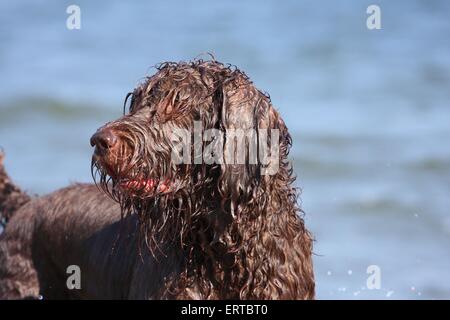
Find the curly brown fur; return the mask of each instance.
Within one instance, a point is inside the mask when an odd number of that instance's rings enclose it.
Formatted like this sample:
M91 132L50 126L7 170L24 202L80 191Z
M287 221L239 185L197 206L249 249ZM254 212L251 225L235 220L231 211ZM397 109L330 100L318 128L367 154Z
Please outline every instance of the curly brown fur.
M4 162L4 153L0 150L0 226L4 227L11 217L15 211L23 205L30 200L30 197L17 186L13 183L8 175L5 170L3 162Z
M101 127L91 141L96 147L92 167L94 177L104 193L88 185L76 185L26 203L13 215L0 241L0 297L23 297L40 293L46 298L222 299L314 299L314 280L311 255L313 239L305 227L297 200L293 171L287 160L291 139L286 126L266 95L260 92L242 71L215 61L196 60L192 62L164 63L158 66L156 74L148 78L133 91L129 113ZM258 135L262 129L276 129L280 132L278 141L271 141L279 144L278 171L272 175L261 174L264 166L260 163L228 164L208 164L201 162L174 164L171 151L176 147L172 132L177 128L193 129L194 121L200 121L204 129L213 128L228 134L233 129L255 129ZM67 265L78 264L82 271L82 290L68 290L65 283ZM226 139L216 141L223 151L229 150L234 142Z
M156 255L164 255L159 246L170 241L180 248L182 274L170 274L160 294L162 298L289 299L305 299L314 297L314 283L311 259L312 241L300 215L291 167L287 160L291 138L283 121L272 105L269 97L260 92L243 72L215 61L198 60L190 63L164 63L157 67L158 73L149 78L134 91L129 114L103 127L99 131L110 130L119 138L119 143L108 154L94 157L93 167L99 174L99 184L120 203L124 216L135 213L139 216L141 233L149 249ZM226 132L231 129L280 129L279 171L273 176L261 174L262 164L194 164L174 165L170 153L175 147L171 134L175 128L193 129L193 121L201 121L203 128L214 128ZM119 187L122 180L153 179L169 182L176 186L169 192L148 195L144 192L131 195ZM230 141L224 141L223 150L229 148Z

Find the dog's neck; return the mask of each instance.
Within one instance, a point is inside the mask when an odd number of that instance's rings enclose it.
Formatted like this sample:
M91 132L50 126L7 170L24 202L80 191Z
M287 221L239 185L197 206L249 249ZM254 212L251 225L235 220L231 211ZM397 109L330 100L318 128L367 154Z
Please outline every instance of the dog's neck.
M170 247L172 251L167 258L178 261L177 273L167 276L164 287L168 290L160 294L167 298L200 299L219 299L312 298L314 293L313 278L309 255L311 240L294 208L284 208L285 212L280 212L280 206L274 201L256 215L252 215L250 206L242 212L242 216L234 216L219 205L206 216L200 216L194 219L186 230ZM279 219L284 219L286 223L280 224Z
M281 176L272 179L272 185L261 185L246 197L235 197L235 204L230 200L223 201L222 194L211 189L177 198L162 198L150 204L137 206L141 231L150 241L149 246L158 259L168 259L174 267L173 272L164 276L164 292L158 293L162 298L221 299L297 299L314 298L314 279L311 260L312 240L299 215L300 211L296 204L295 191ZM164 253L164 248L170 249Z

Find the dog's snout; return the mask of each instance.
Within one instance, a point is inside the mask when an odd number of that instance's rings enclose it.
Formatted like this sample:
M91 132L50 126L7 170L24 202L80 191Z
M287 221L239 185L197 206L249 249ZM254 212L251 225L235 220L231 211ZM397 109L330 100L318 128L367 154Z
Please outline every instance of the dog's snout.
M102 129L100 130L99 130L92 136L90 140L91 146L95 146L102 151L106 151L112 148L116 145L117 141L117 137L111 129Z

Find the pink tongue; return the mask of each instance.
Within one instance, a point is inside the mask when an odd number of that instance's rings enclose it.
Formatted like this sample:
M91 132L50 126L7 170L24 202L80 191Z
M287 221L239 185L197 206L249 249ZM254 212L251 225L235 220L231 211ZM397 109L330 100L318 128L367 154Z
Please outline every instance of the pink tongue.
M121 187L125 189L137 190L141 190L148 193L149 192L153 191L156 183L155 180L151 179L143 179L139 180L132 180L122 183L121 182ZM161 183L159 186L159 190L157 191L163 192L167 191L168 187L166 183Z

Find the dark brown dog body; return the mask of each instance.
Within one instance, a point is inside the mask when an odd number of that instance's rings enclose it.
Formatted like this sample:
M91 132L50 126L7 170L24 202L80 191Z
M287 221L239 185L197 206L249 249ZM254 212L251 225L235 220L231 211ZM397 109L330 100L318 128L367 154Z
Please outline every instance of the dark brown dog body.
M33 199L18 210L8 224L0 242L0 298L18 299L27 297L36 298L41 295L46 299L146 299L158 297L158 290L162 287L165 273L177 272L174 251L166 250L174 256L166 256L163 261L155 261L154 257L145 250L140 251L137 247L137 219L132 215L121 222L119 205L101 192L94 185L80 184L63 189L44 197ZM66 269L72 265L80 266L81 274L81 289L68 289L67 280L70 275Z
M312 266L312 239L305 227L297 200L292 168L287 159L292 140L281 117L271 104L270 98L258 90L244 73L214 60L162 64L155 75L150 77L133 92L129 113L99 129L90 142L96 147L93 159L93 173L104 193L89 185L76 185L22 205L27 200L12 202L8 210L17 202L18 209L11 219L0 242L0 297L18 298L40 294L47 298L217 299L314 299L314 278ZM259 161L251 162L251 151L242 155L243 162L209 161L187 158L180 164L174 154L179 138L174 132L192 132L198 125L225 135L213 140L208 134L186 149L190 152L215 147L213 154L239 155L234 138L236 130L250 132L241 145L248 146L255 142ZM77 265L81 272L81 289L68 290L66 283L67 267ZM269 129L277 133L269 138L278 152L269 161L258 153L266 147L262 137Z

